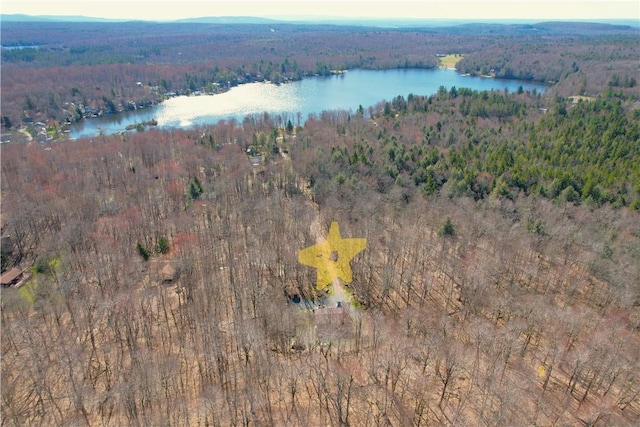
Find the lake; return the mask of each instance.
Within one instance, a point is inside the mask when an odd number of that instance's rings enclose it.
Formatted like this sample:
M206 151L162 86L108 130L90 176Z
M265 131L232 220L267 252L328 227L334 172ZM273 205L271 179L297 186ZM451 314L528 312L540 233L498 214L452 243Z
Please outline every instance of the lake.
M526 90L546 91L546 86L513 80L502 80L490 78L464 76L453 70L394 69L390 70L351 70L344 74L321 77L314 77L279 85L268 83L253 83L237 86L222 94L211 95L174 97L150 108L83 120L70 126L70 138L91 137L100 133L111 134L124 131L127 126L147 121L153 118L157 120L159 129L179 128L214 124L224 119L236 118L240 123L245 116L267 112L271 114L285 114L296 124L298 112L303 120L311 114L329 110L356 110L360 104L366 109L382 100L389 101L400 94L406 98L409 94L429 96L436 93L439 87L465 87L480 91L494 89L515 91L520 85Z

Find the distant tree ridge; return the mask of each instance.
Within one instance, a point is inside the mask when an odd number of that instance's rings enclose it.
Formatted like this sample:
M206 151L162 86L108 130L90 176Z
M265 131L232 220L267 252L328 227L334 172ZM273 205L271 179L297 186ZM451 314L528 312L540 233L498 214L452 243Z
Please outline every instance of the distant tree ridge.
M243 83L268 80L278 83L314 75L328 75L334 70L357 68L379 69L400 68L437 68L439 53L454 53L464 55L458 66L459 72L538 81L557 85L553 89L563 95L592 95L603 91L608 86L623 88L627 94L640 94L637 84L633 84L638 53L637 36L633 30L611 26L611 32L600 29L590 36L587 27L574 26L569 33L547 26L532 28L518 27L516 36L510 26L494 26L489 33L469 34L469 29L454 27L436 31L429 29L388 29L340 26L258 25L111 23L26 23L5 22L3 26L3 45L25 47L2 50L3 75L2 86L3 124L6 128L19 125L25 120L45 121L51 119L62 122L151 105L162 101L167 93L218 92Z

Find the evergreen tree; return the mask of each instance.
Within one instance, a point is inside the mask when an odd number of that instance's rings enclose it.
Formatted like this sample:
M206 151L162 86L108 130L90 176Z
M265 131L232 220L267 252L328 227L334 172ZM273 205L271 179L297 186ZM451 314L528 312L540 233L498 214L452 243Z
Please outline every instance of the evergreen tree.
M195 200L199 198L203 192L203 189L201 184L198 178L194 177L191 181L188 189L189 195L192 200Z
M137 242L137 248L138 252L142 258L147 262L150 257L150 253L148 249L140 242Z
M163 236L159 238L158 243L156 248L156 252L162 254L167 254L170 250L170 246L169 242L167 238Z
M448 215L444 222L439 231L439 235L442 236L447 237L451 237L455 236L456 232L455 227L450 217Z

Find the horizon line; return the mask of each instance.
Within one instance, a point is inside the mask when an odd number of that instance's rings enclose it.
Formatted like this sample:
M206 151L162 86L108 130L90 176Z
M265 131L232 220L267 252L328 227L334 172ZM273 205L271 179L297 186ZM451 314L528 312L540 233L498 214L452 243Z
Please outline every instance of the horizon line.
M0 13L0 17L20 17L58 19L72 18L79 19L126 22L159 22L166 23L191 20L206 19L258 19L272 21L292 22L299 21L343 21L354 22L358 21L369 22L396 22L400 21L411 22L455 22L476 23L499 22L525 22L529 23L562 22L603 23L619 21L637 22L640 27L640 20L635 18L621 17L590 18L554 17L525 18L521 17L499 17L493 18L487 17L475 18L415 17L407 16L389 17L367 16L351 16L318 14L310 15L229 15L206 15L166 19L148 19L136 17L128 18L115 18L78 14L52 14Z

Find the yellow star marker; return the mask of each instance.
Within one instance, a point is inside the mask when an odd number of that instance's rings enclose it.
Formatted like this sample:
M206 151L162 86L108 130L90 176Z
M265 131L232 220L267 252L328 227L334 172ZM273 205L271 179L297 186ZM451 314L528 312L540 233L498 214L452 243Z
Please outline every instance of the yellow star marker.
M337 222L332 222L327 240L299 251L298 259L301 264L313 267L317 269L317 278L316 289L321 290L338 278L347 283L352 282L352 271L350 263L354 256L366 248L366 239L360 238L351 238L343 239L340 234L339 227Z

